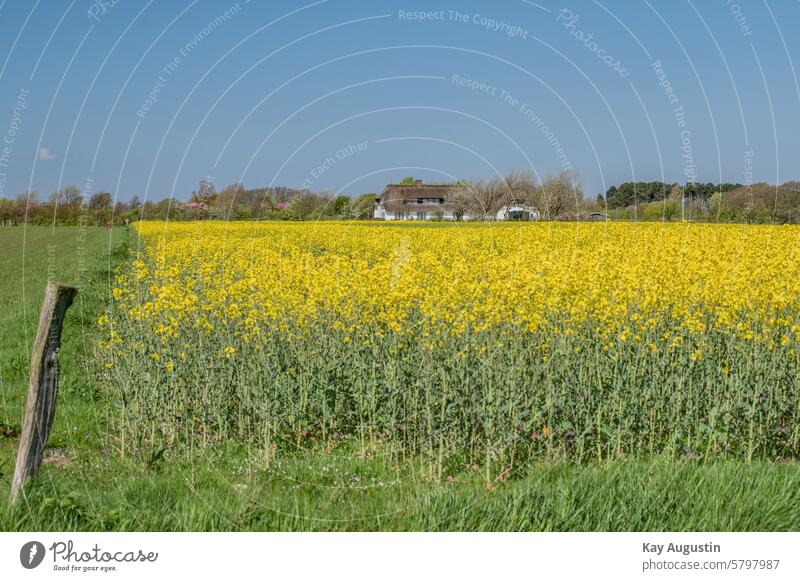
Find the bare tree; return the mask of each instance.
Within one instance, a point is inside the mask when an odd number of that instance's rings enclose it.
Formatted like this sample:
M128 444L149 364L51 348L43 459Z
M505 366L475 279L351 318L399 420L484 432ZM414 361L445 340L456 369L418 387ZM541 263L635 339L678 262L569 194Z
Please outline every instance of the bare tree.
M455 219L460 221L466 218L472 218L477 216L476 211L476 195L473 186L469 184L461 184L460 187L453 188L453 191L448 195L447 202L451 207Z
M505 179L495 177L489 181L477 180L469 182L464 189L464 201L468 208L467 213L473 218L479 220L493 219L498 209L504 204L509 202L511 197L511 190Z
M48 201L50 205L58 205L76 208L82 205L83 197L79 189L73 185L69 185L50 194Z
M107 192L98 192L91 196L88 204L90 209L95 210L99 210L106 209L111 207L113 203L113 197L111 193Z
M574 171L562 170L558 175L546 177L541 186L539 197L542 211L546 219L554 219L569 209L574 208L577 212L583 201L583 188L582 181L578 173Z
M38 192L35 190L31 190L31 191L18 194L15 198L15 206L19 207L24 208L30 205L35 205L37 202Z
M514 204L521 204L535 208L539 206L540 191L536 184L535 175L530 171L511 170L504 178L494 177L486 186L482 198L488 214L493 217L500 208L508 207Z
M532 171L511 170L505 178L505 184L509 201L518 201L523 202L529 205L535 205L538 191L535 176Z
M238 181L217 192L214 201L214 206L218 208L227 217L235 214L236 207L242 203L243 186Z
M34 190L18 194L15 198L13 205L13 214L16 219L23 220L27 214L30 207L36 205L37 192Z

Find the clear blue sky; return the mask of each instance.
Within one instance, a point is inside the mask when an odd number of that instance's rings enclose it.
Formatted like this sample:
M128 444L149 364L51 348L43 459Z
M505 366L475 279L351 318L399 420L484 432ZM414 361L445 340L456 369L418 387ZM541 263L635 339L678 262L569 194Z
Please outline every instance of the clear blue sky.
M0 192L9 198L32 187L43 197L61 185L76 184L82 189L158 199L171 195L184 200L202 177L211 176L218 188L238 180L250 188L272 184L364 194L410 174L428 180L487 177L513 169L532 169L542 176L570 167L581 172L589 196L625 180L651 180L744 181L751 166L753 181L783 182L800 177L800 91L794 66L800 67L800 1L700 0L491 2L287 1L76 1L0 0ZM433 11L421 22L414 11Z

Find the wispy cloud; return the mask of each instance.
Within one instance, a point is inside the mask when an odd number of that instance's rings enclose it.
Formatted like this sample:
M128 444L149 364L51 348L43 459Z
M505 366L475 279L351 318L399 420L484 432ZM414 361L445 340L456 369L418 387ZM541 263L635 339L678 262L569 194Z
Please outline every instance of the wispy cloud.
M57 158L56 154L52 152L47 148L40 148L38 154L38 159L40 160L47 161L52 160Z

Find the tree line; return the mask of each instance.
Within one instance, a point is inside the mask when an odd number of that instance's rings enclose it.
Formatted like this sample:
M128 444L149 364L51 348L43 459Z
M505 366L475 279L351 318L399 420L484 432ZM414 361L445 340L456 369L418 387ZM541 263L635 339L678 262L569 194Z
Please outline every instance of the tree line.
M278 220L363 219L371 217L375 194L371 193L355 198L343 195L336 196L326 191L312 192L283 187L246 189L239 184L233 184L217 192L209 182L201 181L200 188L192 193L188 202L172 198L142 201L137 195L126 201L119 201L109 192L97 192L88 195L72 185L59 189L42 200L36 191L22 193L11 199L0 199L0 224L11 225L26 223L34 225L81 225L104 226L108 224L121 225L137 220L263 219Z
M479 220L491 220L503 204L522 203L536 210L542 220L583 220L594 214L614 220L669 221L686 220L712 222L772 223L800 224L800 182L792 181L779 185L760 183L746 185L731 183L700 183L628 182L613 187L591 199L585 198L580 174L569 170L540 179L531 172L511 171L507 175L486 180L464 180L457 182L448 202L455 214ZM242 184L234 183L218 191L210 181L202 180L186 202L171 198L143 201L136 195L128 201L118 201L111 192L85 193L70 184L41 199L36 191L21 193L13 199L0 199L0 224L120 225L137 220L188 220L211 219L249 220L355 220L372 218L376 193L366 193L357 197L338 195L326 190L315 192L284 187L245 188ZM414 178L409 175L402 183L414 184Z
M680 219L709 222L800 224L800 182L790 181L780 185L764 183L747 184L729 183L689 183L685 184L657 182L628 182L609 188L604 196L599 195L595 202L598 207L605 205L610 219L653 220L670 221Z
M533 172L513 170L505 176L497 176L488 180L464 180L456 183L462 187L456 188L447 200L456 216L468 216L473 220L493 220L499 208L513 204L521 204L537 211L541 219L549 220L574 218L575 213L586 209L581 178L576 171L563 171L556 175L546 176L540 180Z
M610 209L627 207L636 204L648 203L678 197L684 197L692 201L708 200L716 192L724 193L744 187L740 184L732 183L715 184L711 183L687 183L682 186L676 183L656 182L626 182L619 185L610 187L605 194L605 199Z

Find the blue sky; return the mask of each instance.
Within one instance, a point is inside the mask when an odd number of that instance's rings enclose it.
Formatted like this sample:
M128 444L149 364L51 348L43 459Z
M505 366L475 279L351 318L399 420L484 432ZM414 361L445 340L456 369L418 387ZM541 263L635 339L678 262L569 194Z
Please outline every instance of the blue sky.
M794 65L800 67L799 2L702 0L488 2L220 1L177 2L0 0L0 163L0 194L11 197L32 187L43 197L60 186L75 184L85 191L113 191L121 198L187 198L200 179L211 176L218 188L239 180L249 187L281 185L358 194L376 190L409 174L430 181L488 177L514 169L531 169L542 177L568 167L581 172L588 196L626 180L783 182L800 178L800 97Z

